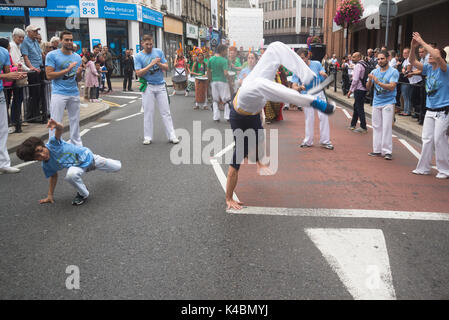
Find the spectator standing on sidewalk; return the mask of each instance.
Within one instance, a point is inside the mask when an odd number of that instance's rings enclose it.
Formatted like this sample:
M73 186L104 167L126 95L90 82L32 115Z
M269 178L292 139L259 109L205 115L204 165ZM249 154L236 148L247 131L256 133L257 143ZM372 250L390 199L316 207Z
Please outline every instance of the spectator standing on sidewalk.
M433 154L434 149L438 173L435 178L441 179L445 179L449 178L449 144L448 140L449 130L449 65L446 61L447 53L443 50L433 48L422 39L419 33L413 33L412 48L415 49L419 45L423 46L426 51L430 54L429 63L423 64L416 60L414 49L412 52L410 59L411 64L420 70L427 78L426 83L427 101L426 105L427 109L424 122L422 136L422 152L417 167L412 172L419 175L426 175L430 174Z
M108 93L113 91L112 88L111 79L112 73L114 69L112 54L109 51L108 47L104 45L103 49L104 63L107 69L106 77L108 88L107 94Z
M366 89L369 90L374 86L374 94L372 118L373 132L373 152L368 153L371 156L383 156L387 160L392 160L392 124L394 112L394 107L396 100L396 88L399 77L399 73L396 69L390 68L387 60L389 55L388 52L382 52L378 54L377 61L380 67L375 69L370 73Z
M123 92L124 90L125 92L127 87L128 91L133 91L132 88L133 72L135 71L134 66L134 59L131 54L129 50L125 50L125 55L123 59L124 76L123 87Z
M410 64L408 59L410 54L410 49L406 47L403 51L403 58L404 60L402 64L402 69L401 86L401 94L403 98L404 102L404 107L403 111L398 115L403 116L411 116L411 106L412 88L410 84L409 72L412 72Z
M62 43L62 48L49 53L46 60L46 71L48 79L52 81L52 94L50 108L50 112L51 118L58 122L62 122L64 114L64 110L67 108L70 126L70 137L71 143L82 147L82 143L79 130L80 104L80 99L78 85L77 83L81 80L83 68L81 58L78 54L72 51L73 47L73 34L68 31L64 31L59 35ZM54 136L54 130L50 129L49 134L50 138Z
M43 81L45 76L43 70L43 55L38 40L39 32L40 28L30 24L26 29L27 35L20 47L26 66L30 69L28 73L28 82L30 86L29 91L29 97L28 105L25 111L25 120L32 119L27 122L46 122L46 119L35 119L40 116L42 111L44 116L47 112L46 107L46 102L45 89Z
M327 77L324 69L319 61L313 61L309 60L309 52L307 48L301 48L298 52L299 56L312 71L316 78L307 85L302 84L297 74L293 75L292 80L292 88L298 91L302 94L306 94L311 89L316 86ZM300 146L302 148L312 147L314 138L314 129L315 109L309 105L303 105L305 117L305 137ZM329 117L326 113L318 111L318 115L320 122L320 146L329 150L335 149L330 140L330 134ZM322 91L315 97L322 100L326 100Z
M3 80L18 80L26 78L26 73L20 72L10 72L10 56L8 52L4 47L0 47L0 70L4 72L0 74L0 173L17 173L21 171L16 168L11 167L10 158L8 152L7 146L8 130L8 118L7 111L3 89Z
M353 108L354 110L353 115L349 129L355 132L360 133L366 133L367 131L366 119L364 107L364 103L367 92L366 85L366 79L364 79L365 71L368 67L368 64L362 60L362 56L359 52L355 52L352 57L353 61L355 64L352 81L350 89L348 93L348 98L350 98L351 94L354 93L354 104ZM356 126L359 119L360 119L360 128L356 129Z
M136 55L135 62L135 67L136 73L143 82L141 87L142 95L142 103L144 111L144 139L143 144L147 145L151 144L153 136L153 118L155 106L157 104L165 128L165 132L167 137L171 143L175 144L180 143L175 132L169 106L169 101L164 78L163 71L168 71L168 64L163 51L157 48L153 48L154 41L152 36L148 34L142 38L142 46L143 50Z
M95 58L92 54L90 55L89 56L89 60L86 65L85 72L85 85L88 89L89 93L89 101L92 102L99 102L99 100L97 100L97 93L99 85L98 77L99 75L95 65Z
M10 55L14 66L20 70L26 72L30 70L25 64L20 48L21 43L24 41L25 33L22 29L16 28L12 32L13 41L10 42ZM15 126L15 133L22 133L21 124L23 95L24 89L18 85L16 81L16 85L13 90L13 94L11 108L11 121ZM27 84L26 79L24 79L21 84Z

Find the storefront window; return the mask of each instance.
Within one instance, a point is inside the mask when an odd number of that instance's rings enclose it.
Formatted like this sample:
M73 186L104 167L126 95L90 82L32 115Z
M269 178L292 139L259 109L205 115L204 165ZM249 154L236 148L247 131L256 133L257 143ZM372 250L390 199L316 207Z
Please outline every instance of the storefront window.
M80 21L79 28L68 28L67 23L66 25L67 18L57 17L46 18L47 32L47 38L49 42L53 36L59 37L59 35L62 31L67 30L73 33L73 37L74 41L81 41L81 48L77 51L80 52L82 47L83 48L85 47L90 48L89 41L89 27L87 18L80 18L79 21Z
M176 57L176 52L179 47L179 43L183 42L182 41L182 36L180 35L175 34L171 33L165 33L164 40L165 38L165 45L164 52L169 65L169 69L171 70L173 69L174 61Z
M141 41L142 37L147 34L149 34L153 36L154 43L155 47L157 43L157 34L156 30L157 28L156 26L141 22L140 24L139 22L139 41ZM134 49L135 52L136 50L136 48L132 48Z
M0 37L3 37L8 38L11 42L12 38L12 33L14 29L14 28L18 28L23 29L24 21L24 17L1 16L0 16Z
M123 75L121 63L122 58L125 54L125 50L129 48L128 39L128 21L120 20L106 20L107 39L108 43L109 50L112 55L114 65L113 76L121 76Z

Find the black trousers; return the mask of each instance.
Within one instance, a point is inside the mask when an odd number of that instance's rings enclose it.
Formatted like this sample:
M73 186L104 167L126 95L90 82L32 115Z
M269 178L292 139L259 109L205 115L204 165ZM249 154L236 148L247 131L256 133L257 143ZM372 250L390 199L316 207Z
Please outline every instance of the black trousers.
M360 127L365 130L367 129L365 113L364 108L364 102L367 92L362 90L355 90L354 95L354 110L352 119L351 123L351 127L356 127L358 121L360 118L360 123L361 123Z
M111 79L112 74L113 70L113 68L107 68L106 78L108 87L108 91L111 91L112 90Z
M132 89L132 83L133 73L132 71L130 72L126 72L124 73L123 90L126 90L127 87L129 91L130 90Z
M29 93L29 97L28 102L25 108L25 121L30 120L42 122L46 122L47 108L47 100L44 80L45 76L43 70L39 73L35 72L29 72L28 75Z
M19 131L21 128L21 115L22 111L23 93L23 88L19 87L5 89L5 95L7 107L10 111L10 117L8 114L8 123L12 124L16 127L16 131ZM12 102L10 101L12 97Z

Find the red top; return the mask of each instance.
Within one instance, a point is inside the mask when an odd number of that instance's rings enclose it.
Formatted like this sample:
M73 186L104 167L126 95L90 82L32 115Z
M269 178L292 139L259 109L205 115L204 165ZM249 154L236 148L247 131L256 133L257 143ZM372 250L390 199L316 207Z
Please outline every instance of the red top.
M180 68L185 69L185 60L184 58L182 59L178 59L176 65L175 63L175 68Z

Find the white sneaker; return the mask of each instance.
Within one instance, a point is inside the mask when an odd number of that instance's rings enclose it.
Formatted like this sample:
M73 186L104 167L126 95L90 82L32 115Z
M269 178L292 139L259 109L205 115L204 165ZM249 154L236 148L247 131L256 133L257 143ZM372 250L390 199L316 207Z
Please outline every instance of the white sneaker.
M8 134L10 134L15 132L15 128L14 127L10 127L9 129L8 127Z
M151 140L149 139L144 139L143 144L146 145L150 145L151 144Z
M11 174L19 173L22 170L12 167L2 167L4 168L0 168L0 173Z
M179 143L179 139L175 137L176 138L170 139L170 143L177 144Z
M421 172L416 169L412 171L413 174L420 175L430 175L430 172Z
M436 176L436 178L441 179L448 179L449 177L448 175L442 173L438 173Z

